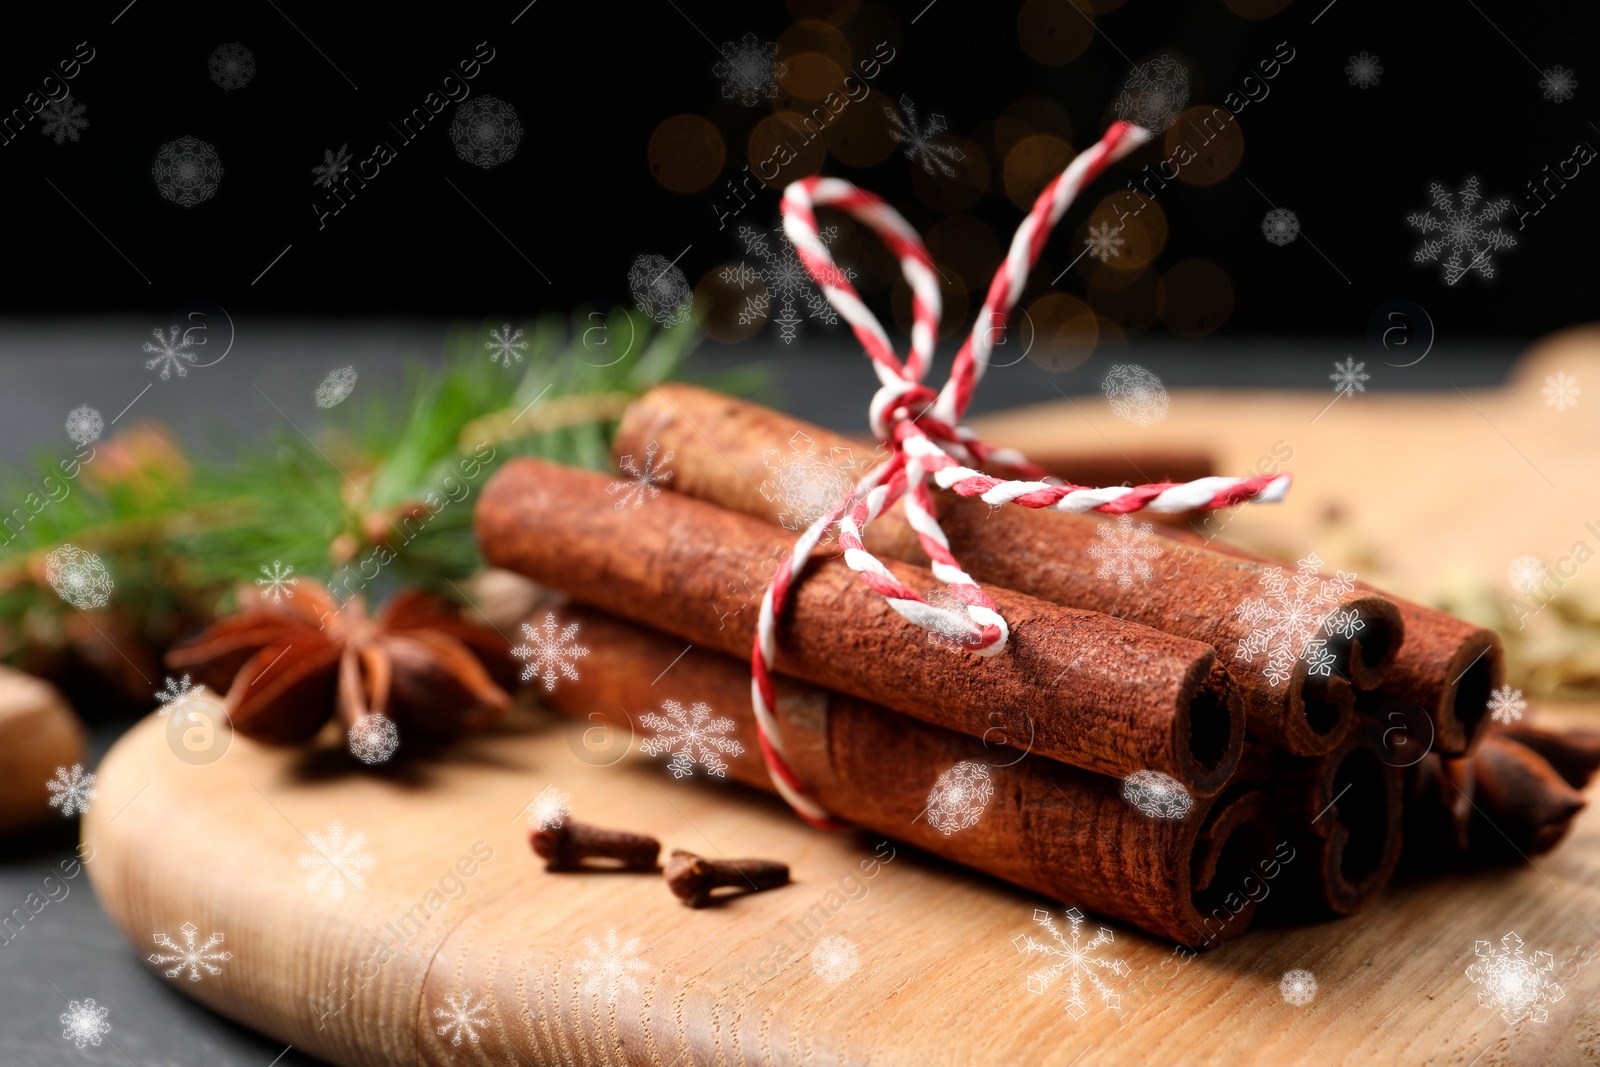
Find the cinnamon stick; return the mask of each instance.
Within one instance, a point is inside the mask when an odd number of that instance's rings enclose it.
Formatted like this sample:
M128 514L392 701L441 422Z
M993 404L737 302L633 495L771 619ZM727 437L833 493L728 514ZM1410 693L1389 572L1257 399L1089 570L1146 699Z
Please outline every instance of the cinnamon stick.
M1434 749L1451 757L1471 752L1489 721L1486 713L1490 692L1504 684L1504 644L1494 631L1460 620L1446 613L1378 590L1357 580L1356 589L1386 597L1396 606L1403 624L1404 639L1384 680L1384 690L1389 696L1410 701L1427 712ZM1278 564L1274 559L1183 530L1172 530L1167 536L1186 545L1186 550L1214 552L1266 566Z
M1218 944L1242 934L1266 893L1260 885L1301 860L1275 844L1272 804L1260 789L1231 790L1215 798L1196 798L1182 820L1148 818L1123 799L1121 781L1008 749L1001 737L984 741L925 723L877 705L786 679L777 680L776 719L791 765L814 797L842 819L1000 878L1195 948ZM681 643L663 634L587 609L572 606L561 621L577 621L589 654L579 680L559 684L544 701L566 716L633 730L640 714L666 699L703 702L732 722L743 753L727 756L727 776L764 790L773 790L759 752L746 665L700 646L681 656ZM992 791L973 825L947 833L929 823L929 794L940 774L963 763L979 764Z
M988 658L934 644L863 586L841 558L817 560L797 582L780 627L774 670L878 703L976 737L1004 729L1017 745L1086 769L1119 776L1146 768L1168 774L1199 796L1218 792L1232 773L1242 744L1243 722L1237 696L1210 646L1095 613L1065 608L1001 589L990 590L1012 630L1006 651ZM748 660L758 612L725 613L719 605L721 590L790 552L788 531L675 493L664 493L639 508L616 508L604 475L521 458L504 465L483 488L475 517L479 543L489 564L513 570L586 603ZM930 572L905 564L888 565L898 580L915 590L936 585Z
M1328 638L1337 662L1326 679L1312 673L1305 658L1296 656L1290 678L1275 682L1264 673L1268 653L1245 648L1256 626L1236 615L1235 607L1264 594L1269 567L1146 534L1168 562L1181 550L1181 567L1160 567L1160 578L1123 585L1098 575L1097 547L1106 544L1100 527L1115 528L1110 519L1011 507L991 508L980 500L935 493L938 516L957 558L980 583L1016 590L1051 602L1102 612L1217 647L1219 661L1240 690L1250 735L1301 756L1329 752L1340 743L1352 720L1355 689L1370 689L1384 678L1401 647L1404 628L1394 604L1372 592L1349 593L1319 607L1325 617L1340 609L1358 612L1363 624L1355 639ZM618 454L641 454L652 441L673 453L673 489L757 517L776 522L789 504L781 491L783 451L798 432L821 455L838 456L850 440L759 406L691 386L674 384L657 387L625 411L614 446ZM882 515L867 529L866 546L880 556L925 564L927 558L900 508ZM851 469L857 478L872 464L871 456L859 456Z
M1278 805L1288 840L1309 859L1295 870L1291 885L1304 891L1285 894L1295 910L1350 915L1366 906L1389 883L1401 856L1403 817L1403 771L1389 761L1383 738L1383 725L1360 714L1351 731L1334 751L1315 757L1282 756L1278 759L1269 789Z

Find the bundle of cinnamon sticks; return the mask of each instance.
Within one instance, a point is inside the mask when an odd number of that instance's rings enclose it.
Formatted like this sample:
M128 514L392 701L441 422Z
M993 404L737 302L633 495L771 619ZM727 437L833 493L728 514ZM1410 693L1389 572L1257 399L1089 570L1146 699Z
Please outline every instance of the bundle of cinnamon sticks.
M1108 520L934 494L954 555L991 595L1011 628L1008 649L985 659L916 629L865 588L841 558L820 551L797 582L778 626L776 715L783 751L806 792L840 819L1195 948L1240 935L1261 903L1305 913L1352 914L1381 891L1400 862L1403 827L1415 854L1449 836L1448 857L1473 854L1468 842L1497 832L1522 853L1553 847L1582 802L1577 793L1600 760L1600 746L1527 731L1484 738L1490 692L1502 683L1502 651L1494 633L1304 565L1291 569L1168 527L1139 532L1138 566L1104 578ZM689 386L669 384L637 400L624 415L614 447L618 456L670 455L668 490L624 507L603 476L526 458L506 464L485 487L475 521L484 558L565 594L589 655L577 681L562 681L546 699L558 712L634 726L667 697L722 718L728 776L772 790L750 701L749 661L763 590L791 548L809 505L829 506L864 473L872 447L743 401ZM865 544L908 589L938 588L916 534L897 507L868 526ZM1315 655L1273 646L1315 632Z

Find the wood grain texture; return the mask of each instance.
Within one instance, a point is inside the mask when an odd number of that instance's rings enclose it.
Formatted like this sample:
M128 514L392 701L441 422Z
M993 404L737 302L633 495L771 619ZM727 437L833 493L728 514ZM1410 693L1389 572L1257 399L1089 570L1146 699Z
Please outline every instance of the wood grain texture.
M458 744L440 761L379 774L354 770L338 752L268 749L239 737L222 760L201 768L176 760L155 717L130 730L100 765L100 798L83 823L95 890L140 957L153 950L152 934L193 922L235 954L218 976L172 984L213 1009L342 1067L504 1064L864 1064L924 1067L928 1064L1418 1064L1595 1063L1600 1043L1600 812L1585 811L1567 844L1529 866L1392 885L1370 910L1335 923L1258 930L1194 958L1121 926L1101 952L1128 962L1118 1011L1091 995L1081 1020L1065 1014L1058 989L1036 996L1026 985L1040 958L1019 956L1012 939L1040 932L1031 915L1052 902L892 845L873 861L879 838L809 832L774 800L733 784L670 780L657 765L586 748L580 731L518 713L504 729ZM794 885L697 912L681 907L656 876L545 874L527 849L522 808L548 783L570 793L573 812L590 822L645 831L706 855L773 857L792 865ZM1545 1024L1506 1025L1465 977L1476 939L1496 941L1509 930L1553 956L1565 994ZM334 819L364 834L375 863L341 901L309 892L296 859ZM638 937L636 988L585 993L585 937L602 942L613 927L622 943ZM467 990L490 1005L476 1044L439 1035L434 1011ZM814 976L809 954L820 938L838 934L856 943L861 969L836 987ZM1279 977L1290 967L1313 970L1320 992L1310 1006L1292 1009L1278 996ZM362 982L362 962L388 942L397 951ZM479 840L493 857L455 872ZM343 981L349 998L340 1011L324 1000Z

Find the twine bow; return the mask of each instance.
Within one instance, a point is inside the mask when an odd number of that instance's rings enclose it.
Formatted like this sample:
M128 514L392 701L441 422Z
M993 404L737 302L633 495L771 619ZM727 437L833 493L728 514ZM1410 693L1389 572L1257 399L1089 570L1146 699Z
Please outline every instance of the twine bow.
M923 383L936 344L941 305L936 269L919 236L894 207L841 179L811 177L789 184L782 199L783 227L799 258L825 298L848 323L865 350L881 383L868 408L872 431L889 449L889 459L867 473L847 496L805 530L763 596L752 654L752 698L764 760L780 793L804 820L825 829L843 826L809 796L787 763L773 711L774 689L768 666L775 654L776 623L794 582L818 542L837 525L846 563L903 618L986 658L1003 651L1010 629L990 597L958 563L935 516L928 481L963 496L977 496L992 505L1013 504L1036 509L1121 514L1144 509L1168 512L1282 500L1291 476L1208 477L1189 482L1096 488L1062 483L1014 450L989 445L960 423L1002 330L1051 232L1078 192L1111 164L1150 140L1150 132L1119 121L1092 147L1079 155L1043 190L1015 234L970 334L957 354L948 380L938 392ZM902 363L875 315L866 307L821 240L814 209L820 205L844 211L876 233L898 260L913 294L911 347ZM900 499L936 577L966 609L963 617L908 590L861 542L867 524ZM1001 466L1026 477L1008 481L983 473L984 466Z

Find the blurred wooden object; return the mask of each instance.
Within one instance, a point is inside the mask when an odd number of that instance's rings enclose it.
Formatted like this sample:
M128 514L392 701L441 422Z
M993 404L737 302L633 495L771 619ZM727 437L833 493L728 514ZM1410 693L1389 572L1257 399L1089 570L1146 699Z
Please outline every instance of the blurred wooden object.
M973 420L973 426L985 440L1033 455L1080 451L1103 453L1110 444L1127 451L1178 450L1202 441L1214 456L1217 474L1248 474L1288 446L1294 454L1279 466L1296 478L1283 504L1239 508L1220 527L1222 538L1293 560L1315 550L1329 567L1342 567L1401 596L1429 604L1461 569L1484 570L1509 594L1504 571L1518 556L1533 555L1552 565L1581 538L1600 551L1600 536L1585 529L1586 521L1600 529L1600 462L1600 327L1584 327L1552 335L1527 352L1504 389L1336 394L1324 368L1308 368L1308 380L1327 382L1307 391L1173 391L1165 419L1144 427L1115 416L1103 397L1059 401ZM1560 411L1546 403L1546 379L1561 373L1578 380L1577 405ZM1369 351L1353 357L1387 387L1404 382L1407 369L1386 366ZM1578 582L1600 588L1600 568L1579 574ZM1329 535L1330 517L1337 517L1338 533Z
M87 734L76 714L53 685L21 671L0 667L0 836L27 829L62 815L48 804L51 795L46 786L58 768L83 762Z

